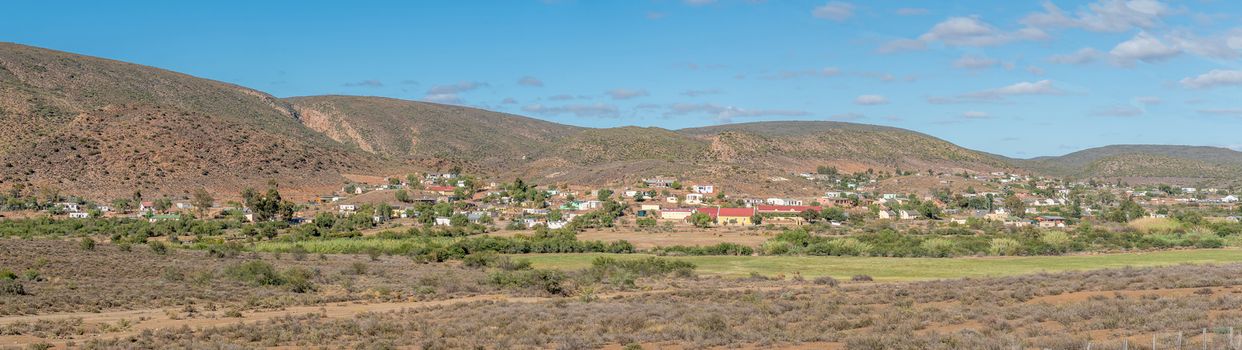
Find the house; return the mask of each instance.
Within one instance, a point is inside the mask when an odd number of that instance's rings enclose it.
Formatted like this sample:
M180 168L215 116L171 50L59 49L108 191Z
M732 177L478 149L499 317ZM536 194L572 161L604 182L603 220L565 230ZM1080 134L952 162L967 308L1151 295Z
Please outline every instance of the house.
M1038 223L1039 227L1044 228L1062 228L1066 227L1066 220L1064 217L1056 216L1040 216L1035 218Z
M776 197L765 199L765 203L770 205L785 206L799 206L803 205L803 201L795 199L787 198L777 198Z
M693 205L700 204L704 201L703 200L704 196L699 193L690 193L685 196L685 203Z
M893 219L897 217L897 214L891 211L886 210L882 210L877 213L879 219Z
M673 182L677 182L677 179L672 179L672 177L652 177L652 179L642 179L643 184L647 184L648 187L653 187L653 189L666 189L673 186Z
M643 204L641 205L640 206L640 210L653 212L660 211L660 205L656 204Z
M823 197L824 198L842 198L846 196L843 192L833 191L829 191L831 192L826 192Z
M758 214L782 214L793 215L795 216L807 210L819 211L820 207L807 206L777 205L760 205L755 207Z
M665 201L668 203L678 203L679 201L678 197L674 196L669 196L665 198Z
M451 219L448 217L436 217L434 220L434 225L437 226L451 226Z
M340 201L341 197L334 195L326 195L322 196L319 196L317 199L319 203L330 203Z
M767 202L763 199L753 198L745 198L747 199L742 199L743 204L749 207L755 206L758 205L764 204Z
M428 192L429 191L438 193L442 195L450 195L454 193L457 187L449 186L429 186L425 188Z
M623 196L628 198L632 198L637 196L638 195L638 191L632 190L627 190L623 192Z
M340 204L342 205L338 205L338 211L342 214L349 214L354 212L357 210L357 206L354 204Z
M1222 198L1221 197L1221 202L1224 203L1236 203L1239 201L1237 197L1233 195L1229 195Z
M666 220L685 220L696 211L690 208L668 208L666 209L660 210L660 218Z
M151 216L148 220L151 224L159 221L172 220L176 220L180 219L180 215L176 214L163 214Z
M923 217L919 212L912 210L898 210L897 213L899 220L915 220Z
M836 207L849 207L853 206L853 200L845 197L821 197L819 200L820 203L825 206Z
M177 209L182 210L186 210L193 209L193 205L187 201L176 201L173 206Z
M715 192L714 185L694 185L689 189L693 192L701 194L710 194Z
M755 214L755 208L699 208L695 211L709 215L717 225L753 225L752 219Z
M80 212L81 208L78 203L66 202L55 204L68 212Z
M150 201L141 201L139 207L139 211L142 212L154 211L155 206L154 202Z
M74 219L85 219L90 217L89 213L83 212L70 212L69 214L68 212L68 217Z

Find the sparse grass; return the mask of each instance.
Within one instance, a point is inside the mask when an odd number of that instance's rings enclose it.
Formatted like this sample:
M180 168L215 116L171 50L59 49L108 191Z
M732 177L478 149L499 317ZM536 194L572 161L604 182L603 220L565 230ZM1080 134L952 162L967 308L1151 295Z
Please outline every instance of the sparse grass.
M370 254L376 252L387 254L403 255L427 246L429 242L444 244L452 243L455 238L447 238L438 237L434 238L402 239L360 238L344 238L290 242L269 241L256 243L252 249L261 252L290 253L301 252L319 254Z
M1193 264L1242 262L1242 249L1198 249L1119 254L1016 257L953 258L909 258L804 256L705 256L667 257L674 260L688 261L698 266L696 272L734 277L744 277L753 272L768 275L799 273L805 277L830 276L846 280L854 275L868 275L882 281L899 281L973 277L1006 276L1044 272L1077 271L1103 268L1161 266L1189 263ZM618 259L635 259L647 256L639 254L532 254L520 256L530 260L536 268L552 268L570 270L588 268L595 257L608 256Z

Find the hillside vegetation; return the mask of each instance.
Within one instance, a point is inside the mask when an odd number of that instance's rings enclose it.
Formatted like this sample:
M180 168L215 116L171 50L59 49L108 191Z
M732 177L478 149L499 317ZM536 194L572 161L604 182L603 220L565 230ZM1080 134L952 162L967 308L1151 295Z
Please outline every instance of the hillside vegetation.
M627 186L646 176L667 175L713 182L742 191L781 192L785 190L768 179L829 165L847 172L895 170L952 172L1025 171L1065 177L1236 179L1242 171L1242 152L1210 147L1125 145L1091 149L1056 157L1016 160L967 149L928 135L898 128L826 121L758 122L675 130L650 127L584 128L473 108L377 97L339 96L275 97L255 90L150 67L14 44L0 44L0 187L53 190L103 199L126 196L137 189L148 194L182 196L199 187L228 194L275 179L292 192L328 192L345 182L343 174L389 175L457 167L494 178L525 177L540 182ZM789 184L789 191L805 185Z
M297 113L283 101L251 89L144 66L13 44L0 43L0 163L1 185L52 188L68 193L107 196L127 195L135 190L176 195L201 186L234 193L243 186L261 183L273 178L296 187L321 187L340 182L339 173L369 170L377 164L369 155L354 151L302 125Z

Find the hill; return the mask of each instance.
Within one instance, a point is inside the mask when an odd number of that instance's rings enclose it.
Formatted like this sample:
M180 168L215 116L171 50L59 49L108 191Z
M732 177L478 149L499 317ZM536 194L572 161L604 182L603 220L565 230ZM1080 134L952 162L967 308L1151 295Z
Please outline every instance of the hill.
M1150 178L1175 179L1179 182L1190 182L1215 179L1237 179L1242 171L1242 152L1216 147L1155 145L1115 145L1088 149L1056 157L1042 157L1025 160L1016 160L1015 164L1049 175L1079 178L1126 178L1135 179Z
M244 186L259 186L271 178L297 188L334 188L341 182L340 172L374 171L379 163L369 155L355 151L303 126L296 111L288 104L265 93L230 84L203 79L151 67L14 44L0 44L0 186L48 189L105 199L128 196L136 189L150 196L158 194L181 196L201 186L220 193L235 193Z

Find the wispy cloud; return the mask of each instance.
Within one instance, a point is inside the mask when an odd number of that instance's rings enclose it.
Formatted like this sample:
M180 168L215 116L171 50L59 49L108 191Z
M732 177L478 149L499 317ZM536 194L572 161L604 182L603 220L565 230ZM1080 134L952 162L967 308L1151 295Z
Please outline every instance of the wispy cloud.
M607 104L598 103L594 104L575 104L556 106L548 106L540 104L533 104L522 107L522 111L541 115L552 116L568 114L578 117L601 118L618 118L620 115L618 107L613 105Z
M1065 91L1055 87L1052 81L1046 79L1033 82L1021 82L998 88L978 91L959 95L952 97L932 97L928 99L928 103L939 104L976 102L999 101L1011 96L1036 95L1064 95Z
M532 87L544 87L544 82L536 77L530 76L524 76L517 81L517 85Z
M362 81L346 83L342 84L342 86L349 87L363 87L376 88L385 86L381 81L377 80L364 80Z
M889 104L888 98L884 96L880 95L870 94L872 95L861 95L855 98L854 103L858 105L867 105L865 106Z
M664 114L665 117L694 115L705 115L711 118L716 122L725 123L733 122L736 118L759 117L778 116L804 116L811 115L810 112L798 110L766 109L748 109L729 106L723 106L707 103L679 103L668 106L668 110Z
M1043 6L1044 11L1028 15L1019 22L1030 26L1042 28L1078 28L1091 31L1102 32L1125 32L1136 28L1143 29L1152 28L1161 24L1161 18L1174 12L1164 3L1157 0L1101 0L1089 4L1072 14L1068 14L1050 1L1044 1Z
M1049 62L1059 64L1084 64L1092 62L1105 54L1093 48L1083 48L1069 54L1062 54L1050 56L1048 59Z
M1188 88L1201 89L1223 86L1242 85L1242 70L1232 70L1216 69L1194 77L1188 77L1180 80L1180 84Z
M466 81L453 84L432 86L427 92L428 95L456 94L469 91L488 86L488 84L483 82Z
M832 77L840 75L841 73L840 69L833 67L827 67L829 68L817 69L819 70L814 69L787 71L782 71L774 73L761 75L760 78L770 80L782 80L811 77Z
M693 89L687 90L682 92L681 95L691 97L697 97L707 95L714 95L722 93L722 91L718 89Z
M999 61L987 57L978 55L965 54L953 62L954 67L965 69L983 69L990 68L996 65Z
M1001 30L975 17L952 17L935 25L927 32L919 37L919 40L926 42L940 42L950 46L993 46L1023 40L1043 40L1048 38L1047 34L1037 28L1027 27L1012 32Z
M1139 32L1136 36L1115 46L1109 53L1115 59L1117 63L1126 66L1131 65L1136 61L1152 63L1166 60L1183 52L1178 48L1167 44L1149 33L1143 32Z
M617 100L623 100L636 98L641 97L649 96L649 92L644 89L630 89L618 88L606 92L612 99Z
M854 15L854 5L850 3L841 1L830 1L824 5L813 8L812 15L817 18L826 19L834 21L843 21L848 19Z
M1108 107L1097 109L1091 112L1091 114L1097 116L1120 117L1130 117L1139 116L1145 113L1142 109L1131 106L1111 106Z
M966 119L990 119L991 117L990 113L979 111L967 111L962 113L962 117Z
M1242 117L1242 108L1221 108L1219 109L1201 109L1196 111L1197 113L1205 115L1227 116L1234 117Z

